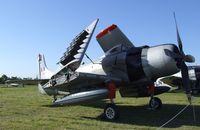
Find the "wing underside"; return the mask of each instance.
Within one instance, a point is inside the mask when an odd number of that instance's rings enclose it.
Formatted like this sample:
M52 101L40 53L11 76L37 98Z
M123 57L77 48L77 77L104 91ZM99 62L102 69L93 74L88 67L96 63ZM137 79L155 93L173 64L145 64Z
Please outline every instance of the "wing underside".
M84 55L89 43L94 31L96 26L98 22L98 19L97 19L90 24L90 25L74 38L70 44L70 45L66 50L66 51L62 57L61 57L59 62L62 66L66 66L67 65L71 70L75 70L79 67Z
M87 102L94 101L107 98L109 94L109 90L108 89L105 85L105 82L111 80L116 82L120 82L120 79L115 78L104 75L100 75L92 74L88 73L76 72L68 78L66 77L58 78L60 79L56 80L57 84L55 86L51 86L47 83L46 87L43 88L46 89L52 89L58 91L58 92L67 93L65 96L57 100L52 104L56 105L60 105L79 104Z
M55 78L56 84L55 86L47 85L43 88L54 88L61 89L66 91L71 90L75 90L80 91L81 89L85 89L95 87L103 84L107 81L111 81L111 80L116 82L120 82L122 80L117 78L104 75L100 75L88 73L78 72L74 72L74 73L69 76L70 75L63 75L63 76L56 79Z

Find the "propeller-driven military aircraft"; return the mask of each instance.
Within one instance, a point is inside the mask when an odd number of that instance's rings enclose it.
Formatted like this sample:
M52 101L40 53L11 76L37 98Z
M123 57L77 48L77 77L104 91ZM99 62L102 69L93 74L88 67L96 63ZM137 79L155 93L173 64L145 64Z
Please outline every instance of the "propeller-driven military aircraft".
M188 69L185 62L194 62L194 57L190 55L185 55L181 39L179 35L177 24L176 23L177 38L178 46L174 44L163 44L151 47L146 45L139 47L135 47L132 43L122 32L117 25L113 24L97 34L96 39L103 50L105 54L99 61L93 62L90 64L81 64L83 58L99 19L96 19L78 35L73 39L66 51L57 63L61 65L61 69L55 73L53 73L48 69L43 55L39 54L39 81L38 87L40 92L54 97L53 105L81 104L86 102L104 99L110 99L110 103L104 108L104 112L105 118L112 120L119 117L119 111L113 100L115 97L116 90L119 90L120 95L123 97L150 97L149 106L154 109L157 109L161 107L162 103L160 99L153 96L166 92L171 88L166 85L154 85L154 83L158 78L171 75L181 71L183 85L186 90L186 94L190 96L191 91L189 81ZM57 99L57 95L63 95L62 98Z

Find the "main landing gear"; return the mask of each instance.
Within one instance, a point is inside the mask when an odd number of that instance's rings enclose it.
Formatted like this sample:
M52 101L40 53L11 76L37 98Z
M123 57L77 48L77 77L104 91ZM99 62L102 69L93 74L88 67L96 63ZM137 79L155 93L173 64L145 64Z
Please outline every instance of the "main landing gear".
M105 108L104 107L104 112L103 114L105 119L110 120L114 120L118 118L119 118L120 113L119 109L114 103L114 99L116 95L116 87L114 83L115 82L110 81L112 82L108 82L106 85L108 89L109 93L108 98L109 98L111 103L107 104Z
M109 103L109 105L108 103L104 109L104 115L105 119L110 120L114 120L118 118L119 118L120 112L117 106L113 103Z
M149 102L149 108L153 110L158 109L160 109L162 106L162 101L157 97L151 97L150 101Z
M151 110L160 109L162 106L162 102L158 97L154 97L155 87L153 82L151 85L150 83L148 90L149 88L149 91L151 98L149 102L149 107Z

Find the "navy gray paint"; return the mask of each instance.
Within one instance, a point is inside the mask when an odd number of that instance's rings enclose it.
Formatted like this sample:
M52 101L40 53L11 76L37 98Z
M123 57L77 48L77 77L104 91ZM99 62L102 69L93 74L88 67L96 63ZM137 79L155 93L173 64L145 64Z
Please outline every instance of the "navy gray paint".
M102 66L104 71L109 75L115 76L124 80L128 80L130 82L135 82L141 79L146 79L150 81L154 82L157 78L169 75L171 75L179 71L179 69L177 66L177 61L173 60L175 59L166 54L166 49L168 53L169 52L175 52L175 48L176 46L172 44L167 44L158 46L150 47L147 46L139 47L123 48L123 45L117 46L111 49L107 52L105 57L102 61Z

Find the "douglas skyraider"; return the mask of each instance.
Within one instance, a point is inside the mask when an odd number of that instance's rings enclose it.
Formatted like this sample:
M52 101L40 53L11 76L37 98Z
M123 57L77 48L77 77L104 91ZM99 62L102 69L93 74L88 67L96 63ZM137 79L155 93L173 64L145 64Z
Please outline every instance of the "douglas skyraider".
M150 97L149 106L150 108L155 109L161 108L162 104L161 100L153 96L164 93L170 90L170 88L167 84L154 85L154 83L158 78L171 75L181 71L183 80L183 87L186 88L186 93L190 99L191 91L189 82L188 69L185 62L195 62L194 57L190 55L185 55L182 46L182 42L179 35L178 29L176 24L178 46L174 44L162 44L151 47L147 45L139 47L135 47L132 43L122 32L117 25L113 24L97 34L96 38L98 42L105 54L99 61L88 64L80 65L84 56L98 21L98 19L96 19L78 35L73 39L66 51L60 59L58 63L60 64L61 68L58 72L52 73L47 67L45 61L44 56L40 54L38 59L39 63L39 80L38 88L41 93L53 96L53 105L58 105L81 104L92 101L95 101L103 99L110 99L110 103L104 108L104 114L106 119L111 120L115 119L119 117L119 110L114 103L114 101L116 90L119 90L120 95L123 97ZM63 98L57 98L58 95L63 95Z

